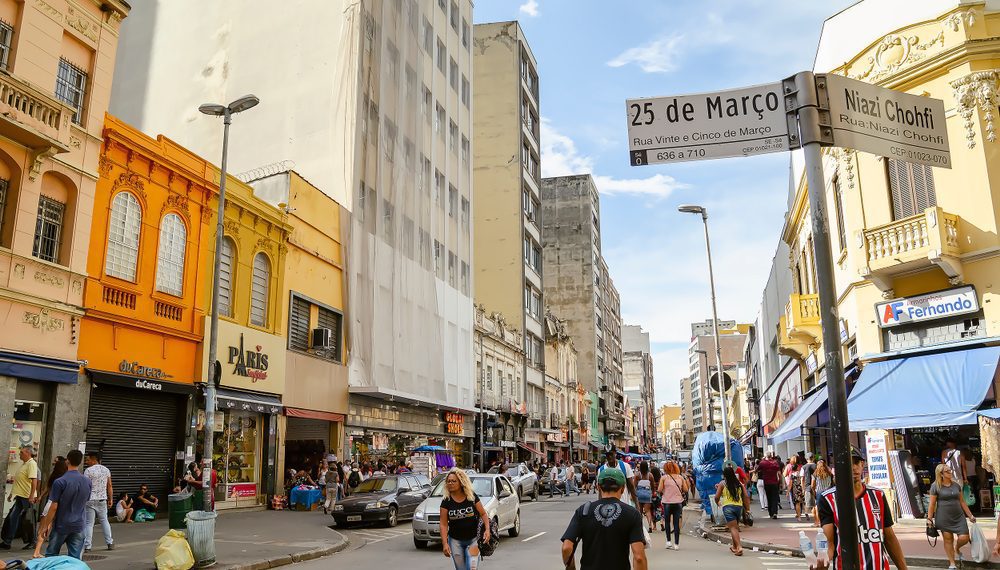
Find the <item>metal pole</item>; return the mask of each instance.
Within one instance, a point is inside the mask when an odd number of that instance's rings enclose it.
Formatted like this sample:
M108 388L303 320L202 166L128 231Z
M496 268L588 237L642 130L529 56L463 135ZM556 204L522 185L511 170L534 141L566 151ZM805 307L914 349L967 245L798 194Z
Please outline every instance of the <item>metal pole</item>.
M224 113L224 132L216 233L212 285L207 377L205 381L206 390L205 395L205 442L203 448L203 471L204 511L209 512L213 510L213 499L214 489L211 484L211 474L213 462L214 430L214 415L216 406L215 365L217 359L218 337L221 252L224 237L223 228L225 205L225 198L229 129L231 122L231 112L227 107Z
M702 215L704 228L709 271L713 320L713 331L716 354L716 365L722 404L721 414L725 448L725 458L727 462L731 460L730 438L728 416L728 409L721 357L721 346L719 338L717 306L715 288L707 219L707 211L703 210ZM711 385L708 390L711 394ZM711 409L715 407L713 402Z

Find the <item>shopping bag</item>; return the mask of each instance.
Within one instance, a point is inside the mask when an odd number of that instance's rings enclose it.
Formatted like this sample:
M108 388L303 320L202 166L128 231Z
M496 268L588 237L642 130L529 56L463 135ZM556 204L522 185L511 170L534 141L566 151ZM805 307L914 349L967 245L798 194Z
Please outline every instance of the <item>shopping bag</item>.
M972 558L975 562L980 563L987 561L990 557L991 553L989 545L983 532L977 523L969 522L968 524L970 533L971 543L971 552Z
M722 508L715 499L713 496L711 499L712 517L714 525L720 526L724 526L726 523L724 515Z
M160 539L156 547L154 560L157 570L190 570L195 563L193 553L186 539L183 531L175 530L170 530Z

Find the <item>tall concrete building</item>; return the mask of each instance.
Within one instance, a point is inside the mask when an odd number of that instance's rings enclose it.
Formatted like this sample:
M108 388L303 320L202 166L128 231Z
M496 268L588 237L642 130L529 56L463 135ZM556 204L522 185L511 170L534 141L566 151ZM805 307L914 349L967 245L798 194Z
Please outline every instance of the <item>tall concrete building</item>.
M598 400L598 424L591 431L591 440L597 443L613 443L623 446L625 401L622 383L621 330L620 300L601 252L600 201L598 191L591 176L587 174L542 179L541 208L543 259L546 275L544 294L547 306L564 318L578 353L578 377L587 391L596 392Z
M681 381L681 387L684 427L687 441L692 441L697 435L713 426L716 431L721 431L722 421L722 404L719 393L710 393L709 377L716 372L716 355L712 321L708 318L705 322L691 323L692 334L689 349L689 376ZM722 368L736 383L738 366L743 361L744 347L749 325L739 324L735 321L725 321L719 320L720 343L722 348Z
M524 380L503 393L495 407L511 441L524 442L527 430L532 435L527 440L538 445L540 430L547 429L544 367L544 319L541 237L538 212L540 201L538 76L535 59L518 23L512 21L474 25L475 49L474 53L473 122L474 139L481 142L474 147L474 184L473 219L476 230L474 240L475 302L490 311L497 311L523 340L524 357L517 377Z
M221 122L197 113L203 102L228 102L248 92L260 96L260 106L234 117L229 167L235 173L290 159L300 174L351 211L346 276L348 295L346 326L350 392L344 452L379 457L428 441L452 447L464 461L474 432L472 260L472 181L471 150L472 4L470 0L398 1L303 0L293 8L276 10L274 3L262 0L174 1L141 4L133 25L124 30L118 72L126 79L115 84L111 106L118 115L148 133L165 133L203 156L215 157L221 154Z
M632 444L647 449L656 443L657 435L654 389L653 366L648 332L644 332L640 325L625 325L622 330L623 368L623 390L627 400L628 406L639 411L637 416L641 421L638 431L641 440Z

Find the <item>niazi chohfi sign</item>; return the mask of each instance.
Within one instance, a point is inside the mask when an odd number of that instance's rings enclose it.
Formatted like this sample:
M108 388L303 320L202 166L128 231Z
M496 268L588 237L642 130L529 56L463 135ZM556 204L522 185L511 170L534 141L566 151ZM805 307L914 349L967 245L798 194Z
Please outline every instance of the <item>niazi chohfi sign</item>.
M972 286L963 286L957 288L911 297L877 303L874 307L880 328L888 328L896 326L933 320L977 312L980 308L976 291Z

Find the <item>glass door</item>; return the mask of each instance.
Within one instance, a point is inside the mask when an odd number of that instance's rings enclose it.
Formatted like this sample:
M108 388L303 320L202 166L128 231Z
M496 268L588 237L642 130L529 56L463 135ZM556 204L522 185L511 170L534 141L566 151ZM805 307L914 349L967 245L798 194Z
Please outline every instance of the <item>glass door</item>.
M259 460L261 440L260 435L262 416L253 412L232 410L224 412L221 431L215 432L215 441L213 449L213 461L219 477L219 487L216 491L216 500L219 508L231 508L257 505L259 497Z
M38 457L42 444L44 433L46 404L41 402L15 400L9 442L9 449L7 461L5 488L3 496L0 500L4 500L3 509L3 517L9 512L12 502L5 501L12 491L15 474L22 464L19 457L20 446L30 444L34 446L36 459Z

